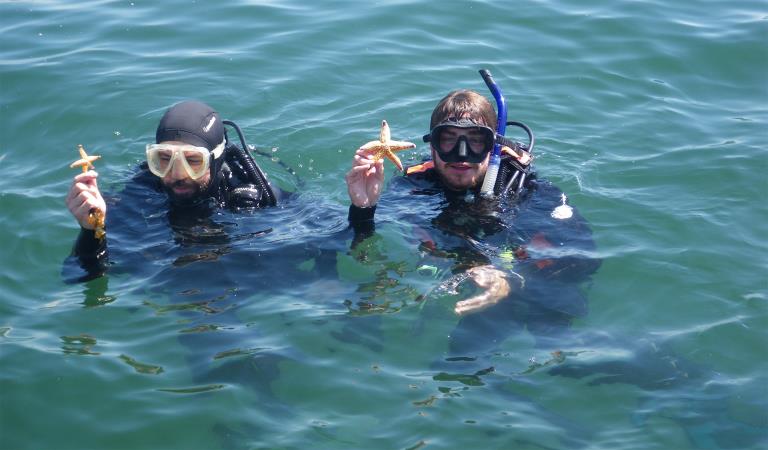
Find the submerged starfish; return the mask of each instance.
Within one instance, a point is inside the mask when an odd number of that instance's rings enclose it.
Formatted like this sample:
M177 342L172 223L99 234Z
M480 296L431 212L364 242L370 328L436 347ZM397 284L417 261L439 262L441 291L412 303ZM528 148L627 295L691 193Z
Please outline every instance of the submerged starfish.
M370 151L372 156L377 160L381 159L385 157L394 163L400 171L403 171L403 166L400 160L395 154L396 152L417 147L412 142L398 141L392 141L390 129L385 119L382 122L379 141L371 141L362 146L361 149Z
M94 167L92 163L101 157L97 155L90 156L86 153L82 145L78 145L78 150L80 154L81 159L78 160L69 165L71 168L82 167L82 171L86 173L89 168L93 169Z

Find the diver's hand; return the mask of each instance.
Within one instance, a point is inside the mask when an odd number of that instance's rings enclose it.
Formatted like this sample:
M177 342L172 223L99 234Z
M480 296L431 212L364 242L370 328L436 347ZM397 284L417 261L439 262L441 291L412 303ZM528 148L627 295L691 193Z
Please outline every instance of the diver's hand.
M347 173L345 178L350 199L353 204L358 207L370 207L374 205L378 202L381 192L384 180L384 169L383 160L377 160L371 157L370 151L358 149L355 154L351 170Z
M99 209L106 217L106 204L97 186L97 172L92 170L75 176L71 187L65 201L70 212L78 222L82 228L93 230L95 226L89 222L89 216L92 210Z
M470 268L467 272L471 279L481 288L486 291L474 297L456 303L454 312L459 315L480 311L497 303L509 294L510 290L510 285L504 272L490 265L487 265Z

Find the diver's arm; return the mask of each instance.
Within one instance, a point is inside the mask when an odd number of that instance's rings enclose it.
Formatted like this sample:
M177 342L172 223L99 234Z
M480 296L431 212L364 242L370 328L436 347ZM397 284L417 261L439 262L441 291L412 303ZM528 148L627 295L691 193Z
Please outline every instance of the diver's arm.
M530 225L531 235L526 244L515 249L510 256L513 261L513 271L525 279L525 285L521 293L530 310L528 327L534 335L547 335L549 331L538 333L534 329L548 329L552 314L559 315L560 319L555 322L567 325L572 317L584 317L588 312L588 301L585 290L593 275L601 265L601 259L594 254L596 248L589 225L574 207L571 217L559 219L551 216L554 209L563 204L562 191L546 181L537 180L532 201L527 205L523 205L517 217L519 223L524 221L524 226ZM533 323L542 317L546 318L540 326ZM547 311L540 313L533 311Z
M376 204L370 207L362 208L351 204L349 208L348 219L350 227L354 232L354 236L352 244L352 249L361 241L373 235L375 228L375 224L374 217L376 209Z
M600 259L590 255L592 249L581 247L587 241L591 242L591 236L580 236L573 239L560 240L544 233L538 233L527 245L518 249L515 255L517 261L516 270L524 274L534 274L538 277L572 283L576 283L588 280L591 276L601 265ZM568 253L558 255L557 253Z
M471 268L466 272L469 276L478 287L482 289L480 293L470 298L457 302L453 311L458 315L478 312L488 308L507 298L512 289L510 283L510 275L499 269L491 265L484 265Z
M356 233L351 247L374 233L375 227L374 219L377 203L380 197L384 180L384 174L383 161L374 159L364 150L358 149L353 159L352 167L345 177L348 192L351 202L348 215L350 226Z
M107 240L106 236L100 239L95 238L95 231L81 228L71 253L65 262L63 270L63 275L66 281L75 282L86 281L103 275L106 271L108 264L108 253Z
M587 280L601 266L601 260L595 256L596 247L589 224L576 208L571 208L572 214L569 218L554 218L552 212L563 204L563 194L561 190L547 181L537 180L534 195L538 197L533 208L520 214L530 214L529 222L538 226L525 246L517 250L516 257L522 270L529 272L536 272L545 277L571 283Z
M96 209L106 216L106 204L98 188L97 181L98 174L94 171L87 171L74 177L73 182L65 199L68 209L80 226L80 232L74 246L72 253L65 264L65 274L73 266L78 266L87 273L76 276L65 276L65 278L79 280L95 278L103 274L107 265L107 247L106 236L102 236L101 239L95 237L95 224L89 219Z

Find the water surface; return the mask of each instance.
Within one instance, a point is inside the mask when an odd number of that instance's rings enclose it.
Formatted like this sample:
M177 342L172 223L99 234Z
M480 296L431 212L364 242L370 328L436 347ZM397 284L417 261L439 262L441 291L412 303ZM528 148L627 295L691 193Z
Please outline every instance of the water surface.
M0 442L4 448L537 448L752 449L768 443L766 337L768 324L766 158L768 139L768 8L761 1L601 2L380 1L375 3L274 1L203 2L162 1L0 2L0 134L0 187L3 300L0 304ZM420 142L435 103L452 88L485 89L476 70L488 67L507 95L511 118L527 123L536 132L538 173L557 184L591 224L603 264L589 289L590 314L574 323L575 339L553 348L537 347L529 333L515 334L487 357L495 371L480 376L445 379L433 365L444 357L454 318L449 297L433 296L421 303L437 281L421 275L407 222L382 223L372 244L378 255L364 265L347 254L345 174L355 147L376 137L381 118L389 121L395 138ZM301 191L285 208L252 215L221 214L212 218L228 241L179 243L168 226L123 244L125 259L106 277L83 284L65 284L60 270L78 230L63 204L78 143L103 157L97 166L104 191L121 192L165 108L185 98L205 100L242 127L251 142L275 156L258 160L278 185ZM633 378L607 379L593 369L603 363L615 367L634 360L646 365L622 370ZM316 250L337 255L334 266L317 273ZM535 370L556 350L571 352L565 362ZM428 152L422 145L403 158L412 164ZM363 315L357 306L363 300L382 307ZM672 380L664 379L668 367L680 368ZM298 179L285 171L276 159L295 169Z

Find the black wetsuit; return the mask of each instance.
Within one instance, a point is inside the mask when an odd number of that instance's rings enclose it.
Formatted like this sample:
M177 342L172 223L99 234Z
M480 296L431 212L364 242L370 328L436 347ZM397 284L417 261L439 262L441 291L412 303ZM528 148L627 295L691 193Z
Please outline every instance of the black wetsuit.
M500 269L510 271L511 292L508 298L485 310L464 316L451 336L451 353L464 354L486 350L497 344L516 329L526 327L540 342L568 328L572 319L587 314L587 301L582 287L601 264L591 253L595 247L589 225L574 208L572 218L561 220L551 217L552 210L562 204L562 191L547 181L538 179L534 173L530 173L519 195L509 194L496 201L475 201L472 193L451 191L444 187L432 164L428 162L409 172L407 176L394 178L389 193L378 204L387 211L387 217L394 211L399 222L408 222L414 226L414 239L426 263L437 266L449 264L452 273L461 273L472 267L491 264ZM349 211L349 223L355 231L355 243L374 232L374 214L377 207L359 208L352 205ZM501 159L508 170L499 171L508 177L515 171L509 156ZM501 178L496 185L504 185L506 180Z
M236 211L260 208L271 205L266 193L256 184L243 181L232 172L227 163L223 163L220 171L213 184L208 189L207 195L193 204L185 205L171 205L164 192L161 179L150 172L145 161L140 165L139 170L121 193L104 199L108 205L106 229L108 234L113 223L125 223L128 215L156 214L159 209L165 208L172 217L180 217L182 221L189 222L189 218L210 216L211 212L220 207ZM102 275L109 265L107 238L97 239L94 230L81 228L70 256L65 263L64 278L68 281L85 281ZM278 203L286 194L276 187L271 186ZM131 198L130 205L124 205L122 200L126 197ZM152 212L145 212L147 206L155 210Z

